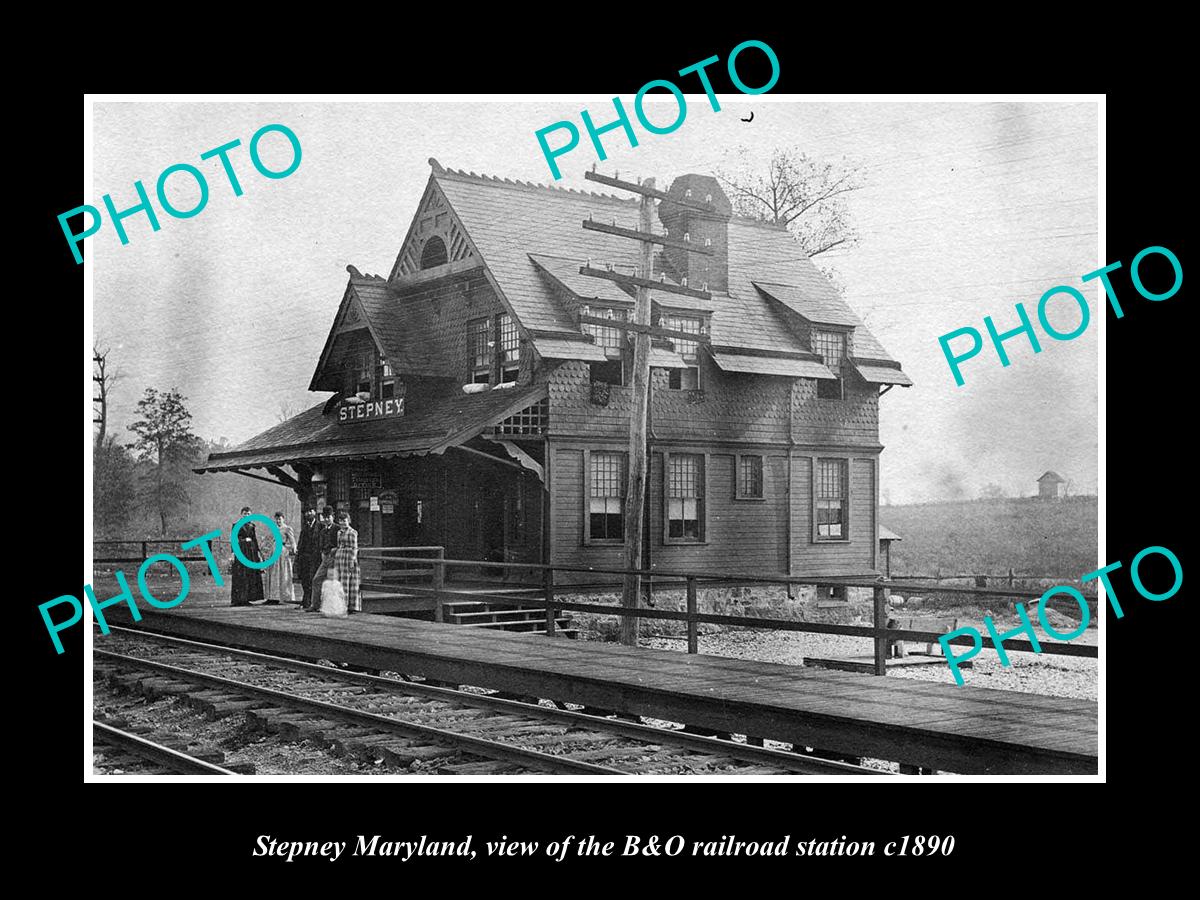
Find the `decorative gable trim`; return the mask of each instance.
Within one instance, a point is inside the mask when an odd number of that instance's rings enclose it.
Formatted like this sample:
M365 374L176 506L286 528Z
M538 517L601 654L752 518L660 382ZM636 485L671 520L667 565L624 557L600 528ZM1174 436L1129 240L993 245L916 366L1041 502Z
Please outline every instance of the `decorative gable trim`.
M313 391L324 390L317 386L323 375L337 337L344 332L358 330L365 326L368 330L377 350L384 346L376 333L355 292L353 278L348 284L333 325L329 333L310 383L308 390Z
M437 237L445 247L445 263L452 264L479 257L465 229L431 175L417 212L412 221L388 280L393 281L420 272L422 256L431 239Z

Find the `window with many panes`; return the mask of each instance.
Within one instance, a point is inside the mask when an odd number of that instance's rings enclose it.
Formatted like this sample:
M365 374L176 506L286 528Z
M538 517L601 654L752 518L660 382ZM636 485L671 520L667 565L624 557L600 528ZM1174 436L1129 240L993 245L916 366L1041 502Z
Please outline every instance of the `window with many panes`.
M585 322L580 324L583 332L592 336L596 345L605 348L623 349L626 345L625 331L617 327ZM584 305L580 311L582 315L612 320L616 322L627 322L627 312L623 309L615 309L607 307L592 307Z
M815 486L816 540L848 540L848 459L817 459Z
M676 542L704 541L704 456L699 454L669 454L667 458L666 498L667 540Z
M763 457L756 455L738 455L737 460L736 487L736 499L764 499L763 471Z
M468 322L467 331L468 354L471 361L472 381L476 383L489 383L491 378L492 363L493 359L490 319L479 319Z
M844 382L842 371L846 353L845 335L840 332L813 330L812 335L812 347L814 352L821 355L827 368L836 376L836 380L818 379L818 399L843 399Z
M499 340L500 382L514 382L518 380L520 364L520 337L516 322L511 315L506 313L498 316L497 325Z
M346 359L344 373L344 389L347 394L355 394L362 393L371 394L374 380L376 361L376 352L373 347L361 347L350 352Z
M697 317L674 315L667 315L665 318L664 327L669 330L678 331L697 335L701 332L702 319ZM698 357L699 342L682 338L671 338L674 344L676 352L688 362L695 362Z
M591 452L589 456L588 539L593 542L620 542L624 540L623 521L623 501L626 483L626 454L622 452Z
M692 390L699 389L699 342L682 338L671 338L674 344L675 350L689 366L684 369L669 369L668 388L676 390ZM700 335L704 321L698 317L678 315L665 315L663 319L663 327L670 330Z

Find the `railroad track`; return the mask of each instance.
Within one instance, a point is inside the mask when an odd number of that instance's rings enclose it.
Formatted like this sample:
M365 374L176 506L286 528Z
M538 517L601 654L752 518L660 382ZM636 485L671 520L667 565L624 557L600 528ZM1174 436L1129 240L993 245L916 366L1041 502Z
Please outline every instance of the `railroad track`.
M391 767L448 774L508 774L545 773L586 775L673 774L767 775L802 774L880 775L879 771L772 749L472 692L352 672L308 662L113 626L104 648L93 649L94 674L125 688L152 694L180 696L215 715L243 714L287 738L309 739L340 752L381 759Z
M101 722L93 720L92 724L94 748L105 748L117 752L106 755L105 766L121 766L132 774L164 775L169 774L232 775L237 774L222 767Z

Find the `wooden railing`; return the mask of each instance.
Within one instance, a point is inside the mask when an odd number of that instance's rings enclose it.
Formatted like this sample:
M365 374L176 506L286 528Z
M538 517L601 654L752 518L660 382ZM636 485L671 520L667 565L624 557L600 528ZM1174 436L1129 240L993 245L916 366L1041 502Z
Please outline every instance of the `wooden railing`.
M387 557L393 561L422 563L430 566L430 586L404 585L406 591L435 598L435 619L442 622L444 601L470 599L474 601L546 609L546 634L554 635L557 615L561 610L611 616L680 621L687 623L687 653L698 653L698 625L702 623L763 629L871 638L874 643L874 675L885 675L889 644L897 640L936 644L943 633L886 628L888 591L911 592L1033 600L1040 599L1043 592L1009 588L939 587L879 579L678 572L657 569L636 571L623 569L549 564L488 562L448 559L439 554L432 562L427 558ZM698 611L698 587L723 583L871 588L873 599L873 626L846 625L790 619L706 613ZM613 604L571 602L556 597L556 590L592 587L584 584L555 585L555 573L580 573L623 576L633 574L652 579L661 588L663 579L686 586L685 610L669 610L642 606L631 608ZM446 572L449 567L481 567L542 573L543 599L521 598L480 590L445 591ZM1066 642L1039 641L1040 653L1097 659L1097 645ZM1035 652L1031 641L1010 639L1003 641L1006 650ZM359 555L368 557L404 548L362 548ZM948 639L952 645L974 646L972 638L965 635Z
M159 553L169 553L183 562L207 562L205 557L198 549L189 555L181 555L179 548L194 538L164 539L130 540L93 540L93 564L128 563L132 562L141 563L150 557ZM228 539L218 538L210 542L214 558L220 562L228 556L230 552ZM106 548L121 547L138 548L136 556L133 549L127 551L128 555L118 555L122 550L106 550ZM101 555L107 552L112 555Z
M387 590L403 583L406 590L411 588L406 579L428 577L433 590L443 590L445 567L442 562L446 553L443 546L425 546L359 548L359 559L378 559L381 563L378 581L362 580L362 587ZM389 570L385 563L401 563L405 567ZM417 557L412 554L429 553L429 557ZM389 580L388 575L395 576Z

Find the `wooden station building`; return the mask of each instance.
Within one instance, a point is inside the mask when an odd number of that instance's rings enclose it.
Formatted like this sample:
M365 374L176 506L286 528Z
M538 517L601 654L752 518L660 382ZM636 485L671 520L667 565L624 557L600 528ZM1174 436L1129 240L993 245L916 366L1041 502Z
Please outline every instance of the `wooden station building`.
M624 567L622 505L626 487L632 353L627 331L579 319L632 320L634 297L613 281L581 275L581 267L633 275L641 251L637 242L581 227L584 220L637 228L639 201L448 170L430 159L433 172L388 277L361 274L354 266L308 389L329 398L229 451L211 454L200 472L264 470L299 493L303 501L348 510L363 546L443 545L448 558ZM715 178L691 173L674 179L667 195L705 200L706 212L661 200L656 231L713 250L707 257L668 246L655 254L654 281L689 288L688 294L651 290L653 324L698 338L653 341L644 558L651 569L821 576L874 574L880 570L878 415L882 393L911 382L784 229L736 216Z

